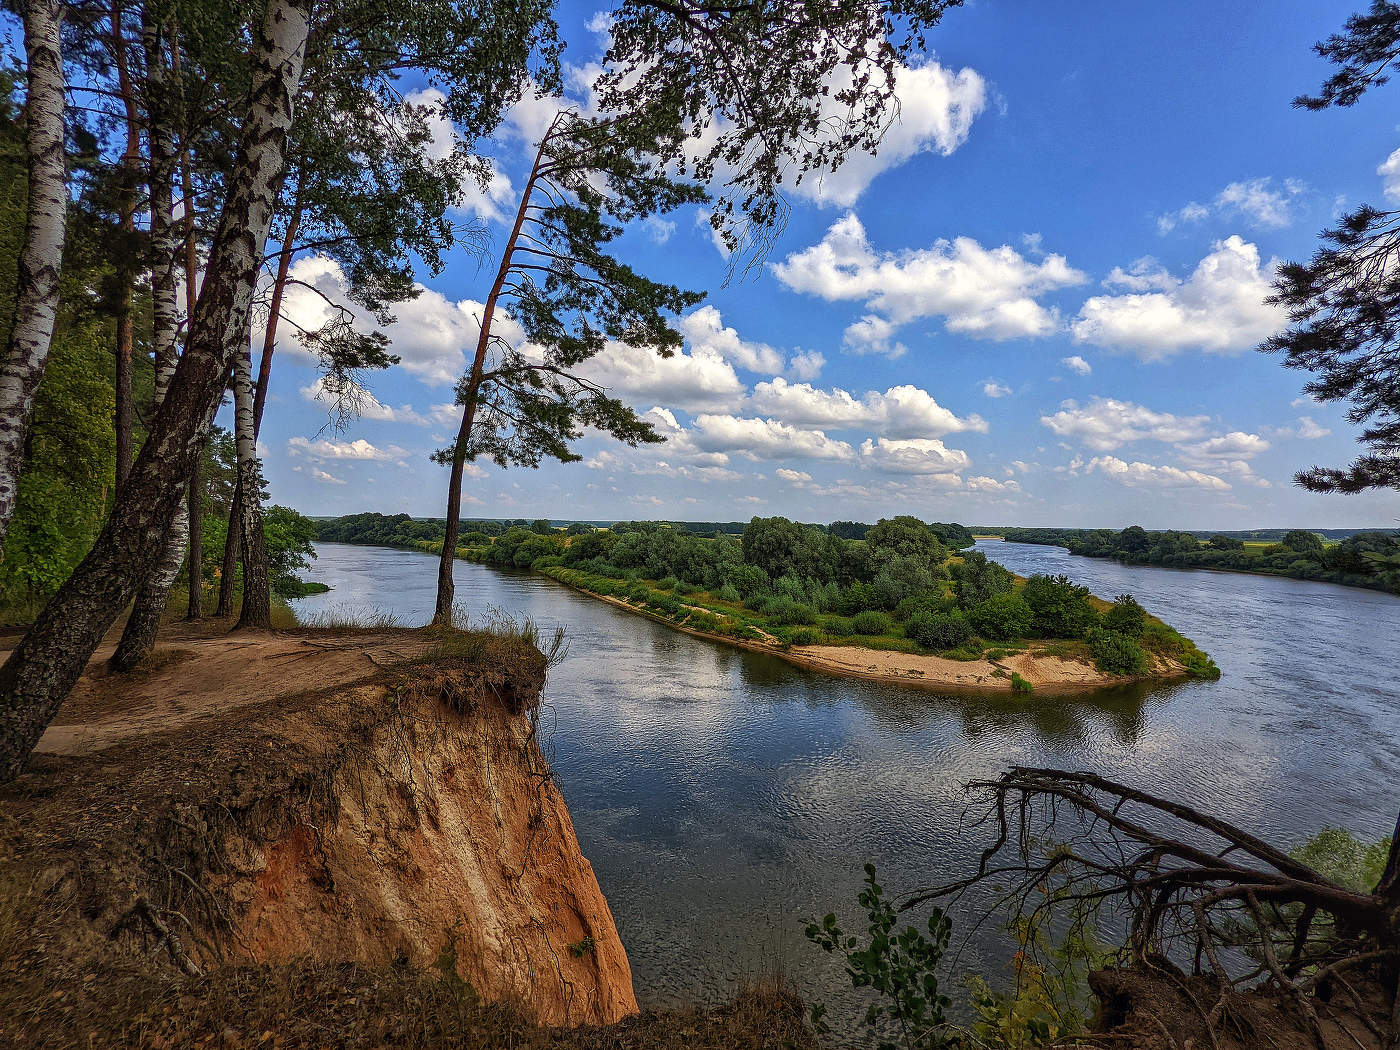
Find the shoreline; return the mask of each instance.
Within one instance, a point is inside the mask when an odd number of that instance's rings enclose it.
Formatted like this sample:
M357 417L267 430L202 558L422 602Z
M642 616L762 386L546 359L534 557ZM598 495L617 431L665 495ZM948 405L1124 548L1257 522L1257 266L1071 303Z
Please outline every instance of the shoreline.
M985 658L974 661L958 661L930 654L914 654L849 645L811 645L787 647L697 630L610 595L597 594L543 573L532 573L577 593L646 618L674 630L704 640L778 658L802 668L838 677L862 679L935 691L961 693L978 696L998 695L1015 696L1010 678L1013 672L1028 680L1036 692L1025 697L1074 695L1108 688L1148 682L1166 683L1191 677L1185 667L1166 658L1149 654L1159 668L1159 673L1129 677L1104 674L1088 662L1036 654L1033 643L1024 651L994 662Z

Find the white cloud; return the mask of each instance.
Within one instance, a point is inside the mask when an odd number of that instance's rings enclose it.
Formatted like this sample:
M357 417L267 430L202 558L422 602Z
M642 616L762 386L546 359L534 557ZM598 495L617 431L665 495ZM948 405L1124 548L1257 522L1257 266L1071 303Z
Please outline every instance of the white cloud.
M475 178L468 176L459 187L460 198L456 205L460 210L475 215L484 221L503 221L507 218L506 208L514 211L516 192L509 179L488 157L484 188ZM431 136L423 150L430 159L441 161L450 156L457 144L456 133L444 109L446 97L441 90L431 87L405 95L405 103L428 109L422 116Z
M1299 418L1299 424L1297 428L1297 436L1303 439L1312 440L1323 438L1331 434L1331 430L1318 424L1311 417L1303 416Z
M784 371L784 362L781 354L768 344L743 340L733 327L725 326L720 311L713 306L706 305L680 318L678 327L693 354L707 354L722 358L749 371L773 375Z
M1222 460L1230 461L1250 458L1272 447L1266 439L1256 434L1235 431L1224 435L1214 437L1195 443L1177 444L1180 451L1197 461Z
M971 461L965 451L947 448L940 439L893 440L882 437L864 441L861 446L862 461L877 470L893 473L921 475L951 474L967 468Z
M743 418L730 415L702 414L697 416L690 432L696 446L703 451L739 454L751 459L766 459L803 458L837 460L854 459L854 449L845 442L830 438L822 430L798 428L774 419Z
M656 216L648 216L643 220L649 237L654 243L660 245L666 243L674 233L676 229L676 222Z
M1400 148L1389 155L1385 161L1377 168L1377 174L1381 176L1383 181L1383 192L1386 199L1394 203L1400 201Z
M1169 465L1154 465L1143 462L1127 462L1114 456L1102 456L1091 459L1085 468L1086 472L1099 472L1125 485L1139 487L1185 488L1193 487L1217 491L1230 491L1232 486L1220 477L1194 470L1185 470Z
M892 340L897 327L886 319L870 313L847 327L843 334L843 347L858 355L876 354L887 356L892 360L901 357L907 352L907 348L903 343Z
M871 352L890 352L889 340L894 327L921 318L942 316L949 330L981 338L1002 339L1048 335L1059 327L1058 315L1035 300L1044 293L1084 282L1084 275L1071 268L1062 256L1052 254L1032 263L1007 244L990 250L968 237L937 241L931 248L879 253L870 246L864 227L854 213L848 213L830 227L822 241L773 265L774 272L786 287L831 301L856 300L875 312L847 330L847 344Z
M783 480L795 483L804 483L813 481L812 475L808 473L787 468L778 468L775 472L776 476Z
M1209 417L1203 415L1186 417L1152 410L1138 404L1095 396L1087 405L1082 406L1074 400L1063 401L1060 412L1041 417L1041 423L1061 437L1077 439L1090 449L1097 451L1110 451L1130 442L1148 440L1175 443L1202 439L1206 436Z
M711 221L713 213L706 209L698 209L695 216L695 226L704 231L719 254L728 260L731 253L719 231L712 226Z
M382 403L367 389L357 388L347 400L352 401L359 419L375 421L408 423L418 425L429 425L433 420L420 414L409 405L401 405L397 409ZM298 390L302 397L309 402L320 404L330 410L337 402L337 396L329 390L324 377L318 377L314 382Z
M814 379L820 374L826 363L826 357L819 351L799 351L790 357L787 370L789 375L799 380L809 381Z
M467 348L474 349L480 330L481 304L473 300L451 301L435 290L423 288L417 298L393 306L395 322L380 327L369 314L350 300L348 282L338 263L324 256L306 256L293 263L290 273L296 282L288 286L283 305L284 320L279 328L286 353L304 363L314 363L316 358L301 347L289 334L298 330L317 330L337 316L331 303L341 304L349 313L357 330L365 332L380 330L391 340L390 350L401 358L401 367L431 385L454 383L465 368ZM492 327L493 333L516 345L523 341L523 330L501 310L497 310ZM255 322L255 342L260 343L263 335Z
M1166 234L1185 224L1200 222L1214 214L1236 218L1255 228L1278 229L1290 225L1294 219L1293 208L1308 187L1296 179L1284 179L1278 186L1270 176L1231 182L1217 196L1211 206L1192 201L1177 211L1161 215L1157 221L1159 233Z
M1021 491L1021 485L1016 481L1012 480L1000 481L987 476L971 476L966 481L967 488L975 492L1012 493Z
M1071 371L1079 375L1084 376L1091 374L1092 368L1088 361L1080 355L1072 355L1061 358L1061 364Z
M408 455L407 450L393 444L382 450L364 439L344 442L325 439L313 441L304 437L294 436L288 440L287 447L290 455L301 455L320 460L350 460L381 461L396 460Z
M967 67L955 73L933 60L896 69L894 94L898 102L898 115L884 135L876 154L851 153L835 171L808 174L792 193L822 204L848 207L855 203L876 177L918 155L935 151L947 157L967 140L973 121L986 109L987 85L977 72ZM832 125L844 115L845 107L838 99L838 92L851 88L850 69L843 67L835 74L824 99L822 118Z
M982 388L984 395L990 398L1001 398L1013 394L1011 388L994 380L988 380L983 383Z
M338 478L319 468L314 468L311 472L312 477L318 480L328 483L338 485L343 485L347 483L344 479Z
M690 353L678 352L667 358L660 357L655 351L610 341L605 348L587 367L589 376L610 389L611 393L633 401L658 402L690 411L727 409L742 401L746 390L730 363L711 350L703 349Z
M874 429L890 437L936 436L959 431L987 431L987 423L976 415L963 418L940 405L927 391L910 385L895 386L882 393L870 391L858 399L844 389L821 390L806 383L790 383L779 376L770 381L759 383L753 389L752 404L758 411L797 426Z
M1151 283L1160 290L1091 297L1082 307L1072 327L1075 340L1111 349L1132 351L1145 360L1159 360L1186 348L1198 348L1206 352L1231 353L1251 348L1286 325L1286 311L1263 301L1272 293L1270 281L1274 265L1262 268L1258 248L1235 235L1216 243L1213 251L1200 262L1189 279L1180 281L1159 270L1125 274L1120 269L1110 279L1133 288Z

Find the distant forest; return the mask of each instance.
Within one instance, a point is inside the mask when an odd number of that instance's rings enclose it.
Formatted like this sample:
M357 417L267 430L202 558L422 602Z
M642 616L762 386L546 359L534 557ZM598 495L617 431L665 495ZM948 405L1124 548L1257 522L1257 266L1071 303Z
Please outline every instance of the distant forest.
M1382 590L1400 594L1400 532L1329 530L1318 532L1300 530L1202 534L1179 531L1147 531L1138 525L1118 531L1103 529L1007 528L996 531L1008 541L1066 547L1073 554L1117 560L1128 564L1224 570L1275 575ZM1325 542L1339 534L1338 542Z

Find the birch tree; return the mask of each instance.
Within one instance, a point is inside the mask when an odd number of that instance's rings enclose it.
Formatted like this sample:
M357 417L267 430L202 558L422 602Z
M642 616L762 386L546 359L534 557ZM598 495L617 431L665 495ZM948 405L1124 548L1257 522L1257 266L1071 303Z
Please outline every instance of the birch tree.
M23 0L21 5L27 73L26 120L26 150L28 165L28 201L24 241L18 265L15 312L0 368L0 553L14 512L34 396L43 373L57 316L68 195L65 170L65 77L60 41L63 7L59 0Z

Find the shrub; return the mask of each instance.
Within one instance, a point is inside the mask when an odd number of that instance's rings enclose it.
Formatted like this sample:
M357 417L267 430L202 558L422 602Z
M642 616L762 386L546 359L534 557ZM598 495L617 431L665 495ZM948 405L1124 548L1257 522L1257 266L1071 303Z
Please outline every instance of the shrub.
M630 602L643 603L647 601L651 594L650 589L640 582L635 582L626 588L625 595ZM623 593L620 589L617 593L621 594Z
M1147 613L1131 594L1118 595L1113 605L1103 616L1103 628L1134 638L1140 637L1145 631L1147 624Z
M969 641L972 635L971 626L961 612L955 610L947 613L921 612L905 624L905 635L924 648L934 650L948 650L955 649Z
M789 645L816 645L822 641L821 633L812 627L802 626L792 631L789 637Z
M1117 632L1098 628L1091 628L1087 634L1090 651L1098 668L1105 673L1125 676L1144 674L1147 669L1147 654L1135 640Z
M889 617L883 613L875 610L864 610L853 616L851 622L854 633L860 635L884 635L891 630L891 622Z
M682 596L687 596L692 595L702 589L696 585L685 582L678 582L674 588L675 592Z
M821 622L823 629L830 635L836 637L848 637L856 633L852 622L850 618L838 616L830 616L824 618Z
M1067 576L1034 575L1027 580L1021 594L1034 613L1034 629L1039 637L1058 638L1082 638L1091 627L1097 626L1098 617L1089 600L1089 588L1075 585Z
M777 623L783 625L814 625L817 621L817 613L811 606L783 597L771 599L764 612Z
M738 590L732 583L726 582L717 593L717 597L723 601L737 603L742 600L741 594Z
M895 617L902 622L906 621L921 612L930 612L937 613L950 611L956 607L956 601L939 590L932 590L908 597L901 601L895 611Z
M1034 617L1031 607L1021 595L1008 593L994 596L979 603L967 611L967 620L974 630L984 638L1001 641L1026 637L1032 629Z
M668 591L674 590L679 582L675 576L667 576L656 583L657 590Z
M1011 686L1013 694L1028 695L1032 694L1034 690L1033 684L1018 673L1013 672L1011 676Z

